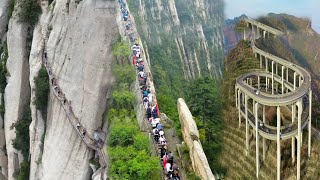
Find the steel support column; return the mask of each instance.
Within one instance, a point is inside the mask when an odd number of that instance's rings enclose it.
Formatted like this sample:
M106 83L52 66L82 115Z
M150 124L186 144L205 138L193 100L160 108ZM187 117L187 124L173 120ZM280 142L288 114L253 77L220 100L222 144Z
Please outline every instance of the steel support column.
M240 94L240 89L238 89L238 108L239 122L239 129L241 126L241 107Z
M263 161L265 161L266 153L266 140L263 136ZM266 122L265 111L265 105L263 105L263 121L264 127Z
M308 155L310 158L311 154L311 131L312 126L311 122L313 121L311 121L312 117L312 91L310 87L309 92L309 115L308 130Z
M294 91L296 88L296 72L294 72L294 78L293 76L294 80Z
M281 151L280 147L281 143L280 138L280 128L281 124L280 113L280 106L277 106L277 180L280 180L280 176L281 164Z
M248 97L249 96L245 95L245 112L246 128L246 155L248 155L249 147L249 134L248 119Z
M258 129L259 131L258 116L258 103L255 103L255 117L256 133L256 176L258 179L259 175L259 169L260 165L259 158L259 136Z
M282 75L281 73L282 77L282 94L284 94L284 66L282 66Z
M265 59L266 72L268 72L268 60L266 56Z
M271 90L272 88L272 94L274 94L274 61L272 61L272 85Z
M297 103L298 107L298 132L297 143L298 141L297 146L297 179L299 180L301 176L300 167L301 169L301 163L300 165L301 159L301 135L302 137L301 128L301 122L302 108L302 104L300 99Z
M292 158L292 163L296 162L295 161L295 137L292 137L292 150L291 154ZM293 104L292 105L292 109L291 107L292 113L292 122L293 124L296 118L296 103L295 103Z

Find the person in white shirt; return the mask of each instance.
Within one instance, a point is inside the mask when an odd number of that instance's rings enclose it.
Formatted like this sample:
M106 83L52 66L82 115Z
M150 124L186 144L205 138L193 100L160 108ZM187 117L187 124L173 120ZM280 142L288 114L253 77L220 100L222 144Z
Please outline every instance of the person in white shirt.
M166 139L163 137L165 136L159 138L159 140L160 144L165 145L166 145Z
M171 170L172 172L171 166L171 165L172 164L168 163L166 165L166 171L168 174Z
M151 124L152 128L155 128L156 130L156 125L157 125L156 121L152 119Z
M154 120L153 121L157 124L161 123L160 122L160 118L154 118Z
M162 131L161 129L159 132L160 137L163 137L164 133L163 129Z
M141 78L143 78L144 77L144 73L145 72L141 71L138 73Z
M148 100L150 104L152 103L153 95L154 94L150 93L148 95Z

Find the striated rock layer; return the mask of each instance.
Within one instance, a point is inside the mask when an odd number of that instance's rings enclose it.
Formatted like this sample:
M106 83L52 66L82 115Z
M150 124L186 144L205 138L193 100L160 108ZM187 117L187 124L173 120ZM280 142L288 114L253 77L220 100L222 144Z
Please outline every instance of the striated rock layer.
M8 6L8 0L1 0L0 3L0 43L2 42L4 34L6 33L6 28L8 21L8 14L7 10Z
M113 79L111 68L112 54L111 44L117 32L117 26L114 22L116 15L116 1L92 0L75 1L71 0L55 0L49 6L47 1L41 1L42 13L38 24L32 29L25 24L18 21L18 16L14 13L10 20L8 33L6 29L5 16L7 12L7 0L0 0L0 38L7 33L8 55L7 67L9 74L7 78L8 84L5 90L5 98L4 135L0 131L0 135L5 137L8 162L6 167L6 157L1 154L0 164L4 176L8 171L8 179L13 179L13 173L18 170L20 164L23 160L21 153L12 147L12 141L15 137L15 130L11 128L12 124L20 120L24 109L30 105L32 116L32 122L29 127L30 133L30 179L53 180L58 179L65 180L76 179L89 180L93 172L89 166L89 161L94 155L93 151L88 149L82 142L67 119L65 112L57 98L50 92L48 100L47 114L41 114L32 103L35 97L35 89L34 78L38 76L44 48L47 52L48 60L62 90L65 94L67 99L71 100L73 111L86 129L88 134L92 134L94 130L101 128L104 123L103 116L111 90ZM28 34L33 34L31 51L27 50ZM43 46L46 38L47 46ZM33 29L33 33L29 32Z
M27 37L27 26L23 24L19 23L17 19L11 19L9 23L9 27L7 35L8 57L7 64L7 68L9 75L7 78L7 84L4 97L5 99L5 107L4 126L5 130L6 146L8 158L8 179L13 179L12 175L19 168L19 164L23 159L22 155L13 148L12 144L12 140L15 139L16 134L14 129L10 128L13 124L20 120L23 114L25 108L28 104L30 96L30 90L28 78L29 76L29 71L28 54L26 49Z
M190 158L191 160L193 169L202 179L207 180L213 180L215 179L208 163L208 161L202 147L201 143L199 139L199 132L197 128L196 124L190 111L185 102L182 98L179 98L177 102L178 109L179 113L179 118L180 120L183 137L184 140L189 149Z
M135 17L138 29L142 39L149 47L145 50L150 52L151 68L155 71L161 67L171 75L171 71L167 69L166 65L170 64L174 72L173 76L180 76L186 79L193 79L204 75L219 78L222 76L224 53L224 40L222 28L224 19L223 4L223 0L160 0L148 1L139 0L135 1L128 1L130 10ZM169 62L158 62L161 55L165 55Z

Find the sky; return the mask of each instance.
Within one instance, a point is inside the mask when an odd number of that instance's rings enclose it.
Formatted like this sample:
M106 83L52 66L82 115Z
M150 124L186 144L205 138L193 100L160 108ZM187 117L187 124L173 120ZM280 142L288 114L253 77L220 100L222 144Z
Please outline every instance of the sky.
M313 29L320 33L320 0L224 0L225 4L225 14L227 19L232 19L243 14L245 14L250 17L253 18L270 13L285 13L299 17L306 17L312 20L312 25Z

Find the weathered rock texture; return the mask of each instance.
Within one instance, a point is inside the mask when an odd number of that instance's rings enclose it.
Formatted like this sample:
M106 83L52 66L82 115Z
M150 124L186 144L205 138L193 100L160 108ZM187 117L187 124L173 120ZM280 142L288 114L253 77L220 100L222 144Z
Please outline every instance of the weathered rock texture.
M78 5L73 1L62 0L57 2L52 11L48 12L49 26L53 27L49 37L47 50L49 62L52 64L53 73L57 75L60 87L62 88L67 98L72 101L72 107L75 114L80 120L90 134L96 129L102 126L102 116L106 107L106 100L113 81L111 68L112 56L111 43L117 29L114 23L116 5L114 1L93 0L81 1ZM91 171L88 164L88 160L92 157L92 151L87 148L81 141L77 134L67 120L65 113L58 100L52 94L50 96L47 118L47 123L42 160L42 179L89 179Z
M213 180L215 179L208 163L208 161L201 145L201 143L199 139L199 132L197 128L196 124L190 111L185 102L182 98L179 98L177 104L179 113L179 117L184 141L185 141L189 149L190 158L192 162L192 166L194 170L202 179L209 180Z
M223 61L224 57L223 52L223 35L222 28L224 19L223 8L223 4L222 0L157 0L148 1L139 0L135 1L128 1L130 9L136 20L138 30L141 36L142 41L148 45L146 51L150 52L151 67L154 72L160 67L169 73L174 70L175 75L191 79L204 75L208 75L214 77L222 77ZM172 70L166 69L167 62L158 62L162 54L171 64Z
M3 39L3 37L6 32L6 28L8 21L8 14L7 10L8 6L8 0L1 0L0 3L0 44Z
M56 0L48 6L47 1L41 1L43 12L38 24L34 28L30 55L26 47L27 42L28 26L19 22L16 13L11 17L7 34L7 40L9 55L7 66L9 74L5 91L5 113L4 122L7 154L9 160L6 166L2 165L2 171L8 169L8 179L15 179L11 176L18 168L23 159L22 155L12 147L12 141L15 137L14 129L10 129L11 125L20 120L24 109L30 105L32 116L32 122L29 127L30 131L30 179L34 180L39 179L43 180L60 179L64 180L75 179L89 180L93 172L89 166L89 159L93 157L93 151L89 150L82 142L67 119L64 109L51 91L46 114L41 114L32 103L35 97L34 92L35 85L34 80L41 66L41 59L43 55L44 43L44 36L48 34L47 45L48 61L52 65L52 69L58 80L59 85L68 99L72 101L72 109L90 134L103 125L103 114L105 110L113 81L113 77L111 69L112 57L111 43L117 31L117 26L114 22L116 15L116 1L96 0L84 0L77 3L73 0ZM6 32L2 30L7 24L3 25L7 0L0 0L0 39ZM0 152L0 163L6 162L2 155Z
M15 139L15 130L10 127L15 123L20 120L23 114L25 108L28 104L30 96L30 90L28 78L29 78L29 72L28 53L26 48L27 40L27 26L18 22L17 18L13 19L10 19L8 32L7 37L8 53L9 57L7 61L7 69L10 75L6 78L8 83L5 90L5 107L4 126L5 130L6 146L8 158L8 179L13 179L12 174L19 168L19 164L23 159L22 155L13 148L12 144L12 140Z

